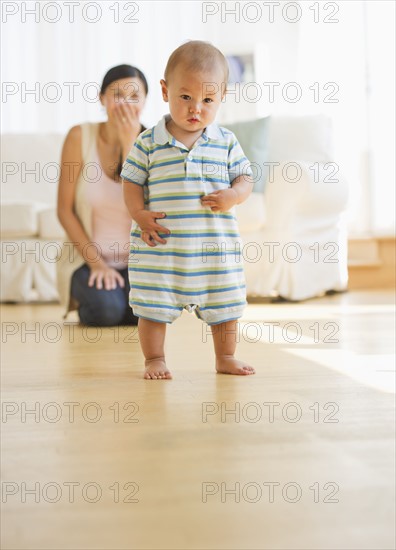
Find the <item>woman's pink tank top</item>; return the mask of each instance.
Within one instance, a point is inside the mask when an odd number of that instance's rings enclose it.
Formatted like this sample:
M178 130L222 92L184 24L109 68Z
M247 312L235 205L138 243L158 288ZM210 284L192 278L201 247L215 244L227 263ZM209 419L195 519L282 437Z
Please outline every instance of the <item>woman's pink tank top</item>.
M123 199L122 183L118 183L107 176L101 166L97 148L97 133L89 153L91 157L88 162L93 163L90 170L86 171L87 183L87 197L92 209L92 241L99 245L102 257L110 267L123 270L128 264L128 260L130 244L130 233L132 220Z

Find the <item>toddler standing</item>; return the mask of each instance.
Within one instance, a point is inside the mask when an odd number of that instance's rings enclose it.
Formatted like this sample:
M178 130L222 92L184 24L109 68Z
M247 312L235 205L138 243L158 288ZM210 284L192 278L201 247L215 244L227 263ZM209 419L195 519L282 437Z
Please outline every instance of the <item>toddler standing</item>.
M241 254L242 244L235 215L235 206L246 200L252 190L251 168L234 133L213 123L225 92L228 79L228 64L222 53L208 42L190 41L176 49L169 58L161 85L164 102L169 102L169 114L164 116L156 126L141 133L135 142L123 166L122 172L124 199L134 223L131 230L131 249L129 261L130 305L137 317L140 342L145 359L145 379L168 379L172 376L166 364L164 348L166 323L172 323L185 308L211 327L216 357L215 369L219 373L242 375L255 374L254 368L235 358L237 322L246 306L246 288ZM158 223L157 219L164 219L165 225Z

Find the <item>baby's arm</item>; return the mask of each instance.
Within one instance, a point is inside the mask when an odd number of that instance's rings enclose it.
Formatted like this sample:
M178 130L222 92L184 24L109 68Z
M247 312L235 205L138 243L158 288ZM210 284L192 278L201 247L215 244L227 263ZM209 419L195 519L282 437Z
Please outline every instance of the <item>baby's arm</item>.
M231 183L229 188L216 191L205 196L201 200L202 204L211 208L212 212L228 211L234 206L243 202L248 198L253 189L254 182L252 177L253 175L250 164L234 134L231 134L228 153L227 164L228 176Z
M240 204L246 200L252 192L254 184L253 180L250 176L246 175L241 175L233 180L231 185L231 189L236 192L237 196L237 200L235 204Z
M123 166L121 177L123 180L123 191L124 201L130 214L132 219L137 223L141 230L141 238L148 246L156 246L155 240L165 245L167 241L159 236L157 232L170 233L167 229L156 223L156 218L161 218L165 217L165 213L161 212L153 212L145 209L144 196L144 187L147 181L149 175L148 168L149 163L148 159L149 155L149 150L144 143L142 137L138 136Z
M137 221L135 216L139 211L144 209L144 190L143 186L137 185L131 182L129 182L123 179L123 191L124 201L127 207L128 211L130 215L133 220Z
M209 206L213 212L224 212L229 210L235 205L240 204L246 200L252 191L254 182L250 176L246 175L241 175L234 179L230 188L216 191L202 197L201 201L204 206Z
M136 221L142 231L142 240L150 246L156 246L155 241L165 244L168 242L159 236L157 232L165 233L169 233L168 229L156 223L156 218L163 218L166 214L162 212L156 212L145 210L144 205L144 194L143 187L123 179L123 189L124 201L130 214L132 219Z

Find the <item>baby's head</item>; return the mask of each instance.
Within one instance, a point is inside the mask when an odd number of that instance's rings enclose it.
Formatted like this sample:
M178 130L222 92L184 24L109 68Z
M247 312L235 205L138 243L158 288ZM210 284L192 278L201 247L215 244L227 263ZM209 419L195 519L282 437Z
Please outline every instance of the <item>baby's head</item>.
M189 41L178 48L170 55L165 71L164 78L161 82L162 92L164 101L169 102L170 113L173 121L177 126L186 131L194 131L202 130L214 120L218 109L225 94L228 78L228 64L223 54L216 48L207 42L197 41Z

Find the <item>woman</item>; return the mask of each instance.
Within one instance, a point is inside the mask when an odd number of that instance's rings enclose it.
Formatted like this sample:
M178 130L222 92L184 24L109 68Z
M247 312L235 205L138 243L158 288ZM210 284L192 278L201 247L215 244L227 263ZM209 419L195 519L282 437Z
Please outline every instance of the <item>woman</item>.
M129 286L128 279L128 262L131 219L123 200L121 173L123 161L127 156L137 136L145 129L139 120L148 91L147 80L140 70L129 65L119 65L109 70L104 77L100 93L100 101L107 111L108 121L99 123L87 123L72 127L63 145L58 196L57 214L70 242L64 243L61 256L57 264L57 279L61 303L66 309L65 318L70 310L78 309L80 321L84 324L95 326L135 325L138 321L128 303Z

